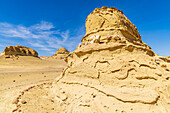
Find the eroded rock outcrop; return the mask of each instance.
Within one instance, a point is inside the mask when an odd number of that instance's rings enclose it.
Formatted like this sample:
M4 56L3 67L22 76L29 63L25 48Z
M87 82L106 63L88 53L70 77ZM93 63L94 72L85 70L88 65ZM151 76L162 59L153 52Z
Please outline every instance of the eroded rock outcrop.
M131 23L131 22L124 14L123 16L123 12L115 8L110 8L105 7L101 8L97 8L87 17L86 22L86 34L81 41L84 43L101 43L106 42L104 43L113 42L117 42L124 43L127 41L136 45L144 46L149 48L150 47L143 42L142 43L141 37L135 25Z
M14 56L31 56L38 57L38 53L34 50L30 48L19 45L15 45L17 46L10 46L6 47L2 53L1 52L1 56L9 56L7 57Z
M164 59L159 57L153 52L149 46L142 42L141 37L138 32L136 27L127 19L123 12L115 8L101 7L103 8L97 8L87 17L86 24L86 34L82 40L82 44L79 45L76 50L70 53L67 57L68 66L64 70L63 72L54 82L51 89L51 94L55 96L56 102L61 103L61 107L63 111L71 113L73 112L102 113L152 113L150 112L159 113L170 113L170 64Z
M64 59L69 53L69 51L63 47L62 47L58 49L56 53L52 56L50 57L54 58L59 59Z

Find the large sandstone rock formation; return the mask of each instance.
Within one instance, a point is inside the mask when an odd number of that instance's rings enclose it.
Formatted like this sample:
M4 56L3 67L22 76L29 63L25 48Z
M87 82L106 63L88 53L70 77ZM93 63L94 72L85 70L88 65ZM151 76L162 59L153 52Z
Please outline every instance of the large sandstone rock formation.
M150 48L146 44L142 42L141 37L135 25L130 22L124 14L123 16L123 12L115 8L111 8L103 7L102 9L98 8L97 8L87 17L86 22L86 34L81 41L84 43L102 43L105 42L105 43L118 41L121 43L128 41L136 45L144 46ZM97 38L98 39L100 39L100 42L98 42Z
M51 57L53 58L60 59L64 59L69 53L69 51L63 47L62 47L58 49L56 53Z
M123 12L115 8L101 7L103 8L97 8L87 17L86 24L86 34L82 40L82 44L79 45L76 50L70 53L67 57L68 66L64 70L60 77L56 78L56 79L52 86L51 90L51 94L55 96L56 101L60 104L62 111L70 113L80 112L87 113L170 113L170 63L168 58L159 57L153 52L149 46L142 42L141 37L138 32L136 27L127 19Z
M1 56L31 56L38 57L38 53L34 50L30 48L19 45L15 45L17 46L10 46L6 47L2 53L1 52Z

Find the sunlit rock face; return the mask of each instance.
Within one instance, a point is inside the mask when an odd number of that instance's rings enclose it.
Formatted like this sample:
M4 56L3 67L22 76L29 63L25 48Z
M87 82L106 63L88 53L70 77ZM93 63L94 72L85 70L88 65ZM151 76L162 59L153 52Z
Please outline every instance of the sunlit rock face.
M69 51L63 47L62 47L58 49L56 53L52 56L50 57L57 59L64 59L69 53Z
M141 37L135 25L131 23L131 22L123 13L123 11L121 11L115 8L101 7L103 8L97 8L87 17L86 22L86 35L83 37L82 42L85 43L90 42L94 40L94 38L99 39L101 43L105 42L105 43L118 41L123 43L126 41L133 42L131 43L137 44L143 46L148 46L142 42Z
M1 56L31 56L38 57L38 52L37 52L34 50L30 48L19 45L15 45L17 46L10 46L6 47L2 53L1 52Z
M104 113L170 113L170 65L169 58L160 57L153 52L149 46L142 42L140 35L136 28L127 18L123 13L123 12L115 8L101 7L103 8L97 8L87 17L86 24L86 35L82 39L82 44L79 45L76 50L72 52L67 56L66 60L68 64L61 75L54 82L52 86L50 94L52 94L60 105L63 111L73 113L71 112Z

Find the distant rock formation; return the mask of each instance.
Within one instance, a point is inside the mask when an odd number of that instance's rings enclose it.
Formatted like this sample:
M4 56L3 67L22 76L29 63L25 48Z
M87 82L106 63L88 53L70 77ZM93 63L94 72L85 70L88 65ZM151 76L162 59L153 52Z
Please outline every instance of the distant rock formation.
M2 53L1 52L1 56L31 56L38 57L38 53L34 50L30 48L19 45L15 45L17 46L10 46L6 47Z
M63 47L62 47L58 49L56 53L52 56L50 57L57 59L64 59L69 53L69 51Z
M73 112L96 113L152 113L150 112L159 113L170 113L170 64L167 59L169 58L160 57L153 52L149 46L142 42L141 37L138 32L136 27L127 18L123 13L123 12L115 8L101 7L103 8L97 8L87 17L86 24L86 34L81 41L83 42L77 48L77 49L69 54L66 59L68 65L63 72L54 82L51 89L51 93L55 98L58 103L60 103L60 108L62 108L62 111L71 113Z

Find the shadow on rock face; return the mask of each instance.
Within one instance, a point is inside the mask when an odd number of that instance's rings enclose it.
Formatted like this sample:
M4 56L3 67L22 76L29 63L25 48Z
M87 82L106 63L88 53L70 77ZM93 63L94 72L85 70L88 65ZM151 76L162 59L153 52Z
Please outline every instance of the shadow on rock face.
M10 46L6 47L2 53L1 52L1 56L6 56L4 57L9 58L15 56L31 56L38 57L38 52L37 52L34 50L30 48L19 45L15 45L17 46Z

